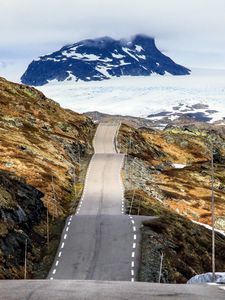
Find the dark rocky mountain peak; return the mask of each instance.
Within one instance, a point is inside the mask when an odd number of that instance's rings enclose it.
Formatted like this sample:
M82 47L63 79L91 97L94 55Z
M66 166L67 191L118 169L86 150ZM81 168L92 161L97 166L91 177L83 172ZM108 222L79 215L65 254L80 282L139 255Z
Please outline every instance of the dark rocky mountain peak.
M174 75L190 75L190 70L180 65L176 64L173 60L166 56L156 47L154 38L142 34L138 34L129 40L122 39L116 40L110 37L105 37L94 39L89 39L78 42L74 44L64 46L59 50L51 54L42 56L36 60L32 61L21 78L22 83L37 86L43 85L53 80L62 81L74 80L75 81L81 80L86 81L99 81L109 79L113 77L128 76L148 76L154 73L164 75L167 73Z

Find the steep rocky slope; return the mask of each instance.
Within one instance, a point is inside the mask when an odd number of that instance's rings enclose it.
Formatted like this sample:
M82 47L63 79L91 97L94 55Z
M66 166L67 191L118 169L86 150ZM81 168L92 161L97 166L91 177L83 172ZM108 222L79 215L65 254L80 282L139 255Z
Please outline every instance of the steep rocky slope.
M164 252L163 273L161 280L165 282L175 282L179 283L186 282L189 278L198 273L211 271L211 231L202 226L193 223L192 220L211 225L211 169L210 165L211 155L211 146L213 141L213 146L215 169L215 205L216 227L225 231L225 219L224 215L225 203L225 174L224 170L225 156L225 136L223 127L201 125L196 126L170 127L162 131L143 128L135 129L126 125L122 126L119 136L119 142L122 152L128 153L124 173L124 180L126 188L127 212L143 215L155 215L160 217L153 223L145 223L142 231L143 235L142 244L142 262L140 272L140 280L149 281L158 281L160 258L160 253ZM216 234L216 271L224 271L225 247L225 238L220 234Z
M24 245L25 237L29 238L28 249L28 257L32 257L28 269L28 276L35 277L38 269L32 261L39 262L41 255L43 260L43 251L46 244L46 219L47 215L46 208L48 209L50 226L50 240L54 240L54 245L50 246L50 251L54 251L63 221L73 208L75 195L83 185L78 181L82 170L81 163L87 161L92 151L91 143L95 128L90 119L85 116L63 109L55 102L47 98L40 92L30 87L12 83L0 77L0 166L1 172L0 193L0 207L1 211L0 218L1 225L0 240L0 259L5 263L4 268L0 270L0 277L5 278L23 278ZM76 188L74 191L74 183Z
M25 245L27 244L28 255L27 260L27 271L30 276L33 273L35 265L41 260L41 248L45 246L46 242L45 235L45 229L43 225L43 220L46 219L46 210L41 199L44 195L41 192L12 175L4 171L0 171L0 263L0 279L9 278L14 278L18 279L24 277L24 269Z

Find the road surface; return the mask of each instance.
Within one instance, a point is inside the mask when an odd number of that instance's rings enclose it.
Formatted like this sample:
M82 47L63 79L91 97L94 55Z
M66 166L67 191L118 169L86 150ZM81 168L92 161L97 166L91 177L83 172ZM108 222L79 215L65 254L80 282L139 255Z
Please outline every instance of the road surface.
M99 125L93 143L95 152L89 165L86 178L84 192L75 215L68 218L66 225L63 231L61 241L53 265L49 273L48 279L104 280L111 281L134 281L137 277L139 254L139 228L143 217L135 218L124 214L125 210L123 185L121 178L121 169L123 165L124 155L116 152L115 145L115 139L118 129L119 124L112 124L104 123Z
M96 281L52 280L54 281L46 280L39 281L33 280L26 281L22 280L14 281L10 280L8 281L0 280L0 285L1 299L8 300L79 300L135 300L139 299L144 300L162 300L166 299L177 300L225 300L225 291L223 286L196 285L174 284L165 284L132 282L118 282Z

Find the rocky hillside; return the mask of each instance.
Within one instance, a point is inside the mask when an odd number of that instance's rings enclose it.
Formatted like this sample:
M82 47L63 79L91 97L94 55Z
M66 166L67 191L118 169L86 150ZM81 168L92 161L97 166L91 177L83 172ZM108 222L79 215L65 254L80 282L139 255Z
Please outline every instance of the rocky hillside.
M159 201L138 189L135 194L135 200L132 206L132 214L155 215L160 217L150 222L145 221L142 230L141 259L141 266L139 272L139 281L158 282L159 276L159 270L161 255L163 252L163 264L161 280L162 283L185 283L193 276L211 271L212 262L211 261L211 231L200 225L192 223L189 219L170 209L164 203ZM224 255L225 251L225 236L216 232L215 236L216 254L216 272L223 272L225 267ZM128 208L131 203L133 194L131 191L126 194Z
M199 273L211 271L211 231L200 225L194 224L192 220L206 224L211 225L211 169L210 165L211 155L211 144L213 143L215 170L215 204L216 228L225 230L225 219L224 215L225 203L225 173L224 169L225 161L225 132L223 127L210 126L202 124L197 126L169 127L162 131L143 128L135 129L126 125L122 126L119 136L119 142L121 151L129 153L124 172L124 180L126 188L127 207L128 211L134 214L159 216L158 220L153 223L146 223L143 229L142 256L142 266L140 272L140 280L153 281L158 281L158 275L160 259L160 254L163 250L165 256L162 282L185 282L191 277ZM225 267L224 263L225 239L222 235L218 234L216 238L216 265L217 271L223 271Z
M153 182L160 191L161 199L172 208L191 219L208 224L210 224L211 198L211 170L210 166L211 154L211 141L214 141L215 182L216 212L218 223L225 207L225 187L224 183L225 175L224 169L225 159L225 133L223 127L203 129L195 127L173 127L160 131L148 129L140 129L136 130L127 126L123 126L120 138L120 142L122 151L128 151L131 158L134 157L144 162L149 172L148 174L143 174L143 177L150 176ZM149 177L148 186L153 185ZM132 170L136 170L133 165Z
M80 80L87 81L100 81L114 77L127 76L148 76L154 73L163 75L167 72L173 75L186 75L190 74L190 70L182 66L177 64L171 59L165 55L156 47L154 38L142 35L137 35L131 40L116 40L109 37L105 37L91 40L84 40L71 45L66 46L54 53L42 56L38 59L31 62L26 71L20 79L23 83L35 86L40 86L46 84L51 80L64 81L72 80L76 81Z
M81 162L88 160L89 155L92 151L91 142L96 128L88 117L63 109L55 102L47 98L40 92L30 87L12 83L0 78L0 160L0 220L1 224L0 237L0 257L1 263L0 278L23 278L24 251L24 240L28 238L28 277L35 277L35 265L43 254L43 245L46 245L46 209L48 209L50 224L50 231L58 229L52 225L59 226L71 211L74 194L74 182L78 182L81 169Z

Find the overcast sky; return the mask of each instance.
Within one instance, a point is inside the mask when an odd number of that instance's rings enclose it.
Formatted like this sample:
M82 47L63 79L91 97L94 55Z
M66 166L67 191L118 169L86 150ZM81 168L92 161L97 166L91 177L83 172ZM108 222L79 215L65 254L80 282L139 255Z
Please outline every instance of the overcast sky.
M143 33L155 37L157 45L161 50L177 62L189 67L196 67L225 68L225 0L97 0L1 0L0 15L0 75L7 75L13 79L21 75L29 61L39 56L53 51L66 44L75 42L85 38L92 38L109 35L116 38L129 37L138 33Z

